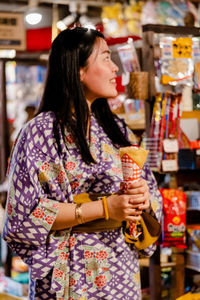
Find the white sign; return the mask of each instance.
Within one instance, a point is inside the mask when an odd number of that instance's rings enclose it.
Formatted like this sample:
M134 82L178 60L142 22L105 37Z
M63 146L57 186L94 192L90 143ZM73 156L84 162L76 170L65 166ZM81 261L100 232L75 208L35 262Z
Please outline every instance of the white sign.
M163 142L164 151L167 153L177 153L178 151L178 143L177 139L164 139Z
M177 171L178 169L177 160L163 160L162 163L162 168L163 172Z

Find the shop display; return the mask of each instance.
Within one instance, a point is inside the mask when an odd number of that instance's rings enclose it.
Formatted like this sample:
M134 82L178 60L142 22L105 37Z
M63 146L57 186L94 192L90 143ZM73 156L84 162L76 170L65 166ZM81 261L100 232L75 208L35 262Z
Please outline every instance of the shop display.
M163 1L154 1L150 0L146 1L136 1L132 0L128 2L130 4L124 3L125 4L117 3L111 6L104 6L102 10L102 14L101 16L103 24L104 29L104 33L106 37L115 37L132 35L133 34L141 36L142 34L142 30L141 25L150 24L158 24L178 26L182 26L186 25L191 26L199 26L200 22L198 11L197 7L189 1L182 0L174 2L169 0ZM189 20L192 19L192 22Z
M150 150L148 161L152 167L156 171L178 171L178 158L177 154L180 148L187 147L187 143L189 146L189 141L185 138L180 126L181 100L181 94L170 93L168 92L166 93L157 93L153 110L152 119L149 138L143 139L144 146Z
M15 62L16 61L6 62L6 77L7 107L7 114L10 125L12 127L11 132L11 144L14 141L20 129L24 123L28 121L33 114L37 107L40 101L43 89L43 84L45 79L46 73L46 67L38 65L21 65Z
M198 95L199 91L198 80L199 44L200 46L199 32L191 30L185 27L180 31L178 26L173 30L172 26L165 26L147 25L143 28L145 45L143 46L144 70L155 76L155 83L149 85L149 101L154 105L149 105L148 115L152 107L151 119L147 125L147 132L143 139L143 148L149 149L148 162L160 182L161 191L163 198L163 224L162 241L160 241L160 250L170 248L175 250L175 255L167 263L174 263L174 266L170 266L172 277L176 278L176 290L173 295L172 300L184 294L185 282L185 277L190 271L193 277L191 270L195 270L199 272L199 249L197 252L199 236L198 228L199 220L197 208L198 198L196 195L199 189L198 157L199 145L198 141L199 137L198 131L199 125L198 113L191 110L198 105ZM161 265L158 273L156 265L152 272L155 282L159 279L164 267ZM152 288L156 290L153 299L160 298L161 294L159 289L163 287L162 282L157 289L154 285ZM192 195L192 201L186 203L186 193ZM184 112L185 107L192 116L187 118ZM189 189L196 186L197 191L184 192ZM157 262L158 257L152 259L152 263ZM187 222L193 223L192 228ZM187 135L190 130L192 135ZM173 289L173 283L169 286ZM196 290L200 286L198 282Z
M135 46L133 38L129 37L126 42L120 43L112 46L112 53L113 61L118 65L122 65L118 73L119 75L117 78L117 89L119 93L117 97L108 101L112 111L120 117L124 119L127 125L132 129L137 129L144 130L145 126L145 105L143 100L146 100L148 96L148 72L141 72L141 68L138 55Z

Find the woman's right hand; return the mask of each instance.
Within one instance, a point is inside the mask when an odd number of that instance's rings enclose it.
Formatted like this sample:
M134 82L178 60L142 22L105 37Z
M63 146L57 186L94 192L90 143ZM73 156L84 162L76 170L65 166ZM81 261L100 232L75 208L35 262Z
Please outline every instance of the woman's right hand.
M141 218L142 210L138 209L139 204L131 204L130 201L131 196L126 194L127 195L123 194L119 195L120 194L115 194L108 197L107 198L107 203L109 215L110 219L121 221L129 221L136 222L140 220Z

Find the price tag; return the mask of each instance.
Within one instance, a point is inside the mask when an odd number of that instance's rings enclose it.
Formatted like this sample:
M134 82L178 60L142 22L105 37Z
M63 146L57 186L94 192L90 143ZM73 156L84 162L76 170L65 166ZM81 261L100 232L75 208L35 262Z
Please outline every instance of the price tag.
M164 172L177 171L178 169L177 160L163 160L162 163L162 169Z
M177 153L178 151L178 143L177 139L164 139L163 142L164 151L167 153Z

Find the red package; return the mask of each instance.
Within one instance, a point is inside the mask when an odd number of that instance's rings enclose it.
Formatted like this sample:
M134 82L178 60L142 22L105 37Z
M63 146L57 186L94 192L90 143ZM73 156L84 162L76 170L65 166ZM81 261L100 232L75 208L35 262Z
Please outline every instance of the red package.
M169 247L186 248L186 196L184 192L174 189L160 189L163 199L163 215L164 213L163 222L163 244L162 242L163 247Z

